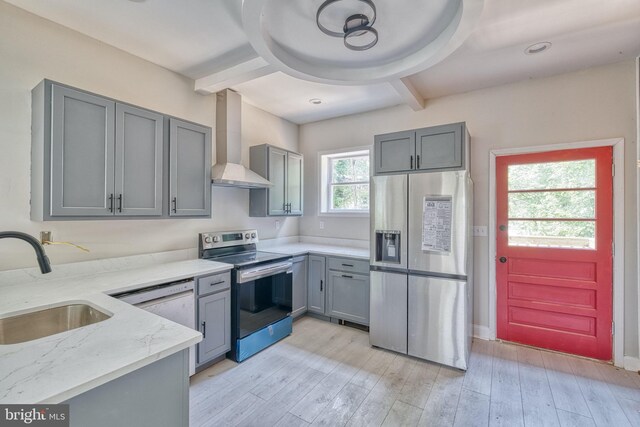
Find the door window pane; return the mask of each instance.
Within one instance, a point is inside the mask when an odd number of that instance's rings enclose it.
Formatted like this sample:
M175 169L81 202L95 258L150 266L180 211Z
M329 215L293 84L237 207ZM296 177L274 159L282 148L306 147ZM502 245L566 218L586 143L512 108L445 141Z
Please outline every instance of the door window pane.
M512 246L549 247L570 248L595 249L595 221L529 221L509 220L508 225L508 244Z
M595 190L582 190L580 191L553 191L531 192L521 192L509 193L508 198L508 217L511 219L524 218L552 218L595 219Z
M580 188L595 188L595 159L587 159L573 161L555 162L515 165L508 165L508 190L555 189Z

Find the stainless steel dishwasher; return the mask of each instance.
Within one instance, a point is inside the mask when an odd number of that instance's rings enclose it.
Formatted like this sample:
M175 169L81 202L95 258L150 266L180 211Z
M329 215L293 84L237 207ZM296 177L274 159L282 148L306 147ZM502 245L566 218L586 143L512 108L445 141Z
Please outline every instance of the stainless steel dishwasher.
M195 312L194 279L188 279L180 281L147 287L133 291L116 294L112 296L137 307L192 329L195 329ZM189 347L189 375L195 374L195 346Z

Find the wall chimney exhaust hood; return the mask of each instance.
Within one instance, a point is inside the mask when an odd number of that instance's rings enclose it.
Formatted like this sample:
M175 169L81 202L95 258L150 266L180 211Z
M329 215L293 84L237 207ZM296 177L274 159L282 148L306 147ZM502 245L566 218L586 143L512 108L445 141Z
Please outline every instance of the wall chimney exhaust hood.
M242 188L267 188L273 185L272 183L256 173L245 167L241 163L241 96L228 88L216 94L216 152L217 162L212 168L212 185Z

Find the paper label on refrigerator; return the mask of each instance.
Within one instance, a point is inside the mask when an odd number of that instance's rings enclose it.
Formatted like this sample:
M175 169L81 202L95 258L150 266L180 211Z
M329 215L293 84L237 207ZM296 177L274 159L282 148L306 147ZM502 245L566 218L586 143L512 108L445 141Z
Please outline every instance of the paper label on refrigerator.
M451 252L452 230L452 196L425 196L423 202L422 248L423 251L431 251L445 253Z

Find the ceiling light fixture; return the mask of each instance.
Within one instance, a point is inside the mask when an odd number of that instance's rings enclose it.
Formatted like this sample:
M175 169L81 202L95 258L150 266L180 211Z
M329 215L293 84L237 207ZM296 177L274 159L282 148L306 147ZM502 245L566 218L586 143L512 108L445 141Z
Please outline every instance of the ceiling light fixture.
M552 45L550 42L540 42L531 45L527 47L524 51L525 54L530 55L541 53L549 49Z
M317 98L311 98L313 99L309 99L309 103L316 105L318 105L322 103L322 100Z
M374 4L371 0L358 0L366 5L370 9L369 14L359 13L351 13L345 20L341 30L337 31L331 30L321 23L321 16L326 8L344 0L325 0L319 8L316 15L316 22L318 27L321 31L329 36L343 38L344 45L349 49L356 51L362 51L370 49L378 43L378 32L373 26L376 19L376 8Z

